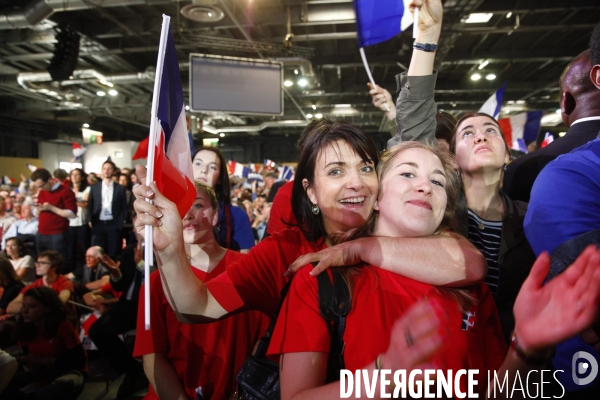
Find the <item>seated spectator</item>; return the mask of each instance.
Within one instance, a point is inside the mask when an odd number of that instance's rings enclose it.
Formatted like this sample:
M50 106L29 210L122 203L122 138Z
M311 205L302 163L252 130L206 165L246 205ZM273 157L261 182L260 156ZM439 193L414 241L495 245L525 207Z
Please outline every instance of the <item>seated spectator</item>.
M19 219L19 214L15 214L14 209L14 205L13 201L14 197L14 194L12 196L12 198L10 194L4 197L5 203L6 213L14 216ZM15 193L12 190L11 193Z
M16 200L14 201L13 210L13 214L16 216L21 216L21 210L23 202L22 200Z
M13 223L7 231L3 231L4 233L2 237L2 248L6 250L6 240L10 238L17 237L21 235L32 235L31 242L35 245L35 239L34 237L38 231L38 219L33 214L32 210L33 204L30 202L25 202L21 208L20 219Z
M258 213L257 213L252 225L255 235L255 239L258 243L264 238L266 233L269 220L272 203L263 203L262 207Z
M46 287L38 287L27 290L22 299L23 304L22 317L17 323L15 333L19 346L28 349L16 358L22 368L15 375L11 381L3 398L11 399L18 398L52 399L75 399L82 390L87 366L86 354L82 346L78 335L69 319L69 312L54 290Z
M9 303L16 297L17 297L24 286L11 264L4 258L0 258L0 309L0 316L5 314Z
M7 313L12 314L17 314L22 310L24 294L30 289L38 287L49 287L57 293L61 302L66 305L69 300L72 300L73 288L72 282L67 278L60 274L63 266L63 258L56 250L46 250L39 254L35 263L36 273L40 278L24 288L21 292L9 305L7 309ZM75 307L70 307L73 311Z
M6 252L7 258L10 262L14 270L19 277L20 280L26 284L32 283L35 279L34 261L31 255L26 254L24 245L22 241L15 237L8 239L6 245Z
M92 290L84 295L83 298L84 303L88 306L96 309L102 314L117 304L122 293L114 290L110 282L97 289Z
M109 270L101 263L101 258L105 253L103 249L99 246L91 246L86 252L85 258L86 262L82 268L78 269L72 273L67 274L66 277L74 281L74 287L75 293L78 297L82 297L86 293L92 290L98 289L109 282Z
M6 203L4 197L0 196L0 235L3 233L9 231L10 226L18 219L10 213L6 212Z
M0 350L0 396L2 394L9 383L12 379L18 368L18 363L14 357L4 351Z

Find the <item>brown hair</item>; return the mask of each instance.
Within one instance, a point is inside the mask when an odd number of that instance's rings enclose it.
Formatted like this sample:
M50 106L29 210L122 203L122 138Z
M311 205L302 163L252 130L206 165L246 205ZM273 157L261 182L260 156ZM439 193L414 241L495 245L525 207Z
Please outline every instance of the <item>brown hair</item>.
M11 262L7 259L3 257L0 257L0 287L5 287L9 285L20 281L20 277L17 274Z
M57 251L53 250L44 250L38 254L37 258L45 257L49 260L51 265L49 266L52 268L56 268L56 273L59 274L61 273L63 265L63 258L61 254Z
M227 168L227 164L224 157L219 149L215 147L209 146L203 146L194 152L192 156L192 162L197 154L201 151L210 151L216 154L219 160L220 165L219 168L219 178L214 188L213 188L218 200L223 202L225 206L231 204L231 187L229 179L229 174Z
M465 120L476 117L487 117L497 125L506 149L506 154L510 157L511 153L510 148L506 141L505 135L497 120L490 115L485 113L479 112L474 113L467 113L457 121L452 134L452 140L450 144L450 151L455 154L456 143L456 139L458 132L459 127Z
M51 339L56 337L61 323L65 320L73 320L70 322L75 322L73 316L69 314L67 307L61 301L57 293L53 289L46 287L38 287L27 290L24 294L24 297L31 297L35 299L41 304L48 309L45 322L42 331L47 339ZM19 340L28 341L34 339L38 331L38 327L32 323L27 323L20 319L17 323L15 330L14 337Z
M218 201L215 193L214 189L204 183L199 181L195 181L195 187L201 191L206 194L209 199L212 208L216 211L219 209Z

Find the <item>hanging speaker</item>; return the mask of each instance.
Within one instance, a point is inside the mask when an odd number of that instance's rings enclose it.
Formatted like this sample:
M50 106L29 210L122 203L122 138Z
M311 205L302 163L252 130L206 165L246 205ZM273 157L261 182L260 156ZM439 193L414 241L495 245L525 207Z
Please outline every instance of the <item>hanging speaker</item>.
M80 35L65 25L60 25L54 28L56 32L55 36L56 40L55 48L53 56L47 69L51 76L53 81L59 81L68 80L77 66L80 42Z

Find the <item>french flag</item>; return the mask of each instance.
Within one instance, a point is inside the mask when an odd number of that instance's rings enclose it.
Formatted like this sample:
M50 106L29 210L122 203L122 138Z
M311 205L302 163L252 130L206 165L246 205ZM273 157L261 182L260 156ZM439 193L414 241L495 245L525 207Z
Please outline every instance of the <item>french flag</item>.
M28 163L26 163L27 168L32 172L36 171L38 168L38 167Z
M11 178L8 176L3 176L0 182L1 184L6 185L10 185L15 183L15 179Z
M190 141L187 129L182 86L178 60L173 38L171 33L167 30L162 70L160 81L154 136L155 149L153 158L154 164L154 178L158 188L166 197L177 205L180 216L183 218L194 202L196 197L192 166Z
M539 148L543 148L547 146L554 141L554 137L550 132L546 132L544 139L541 144Z
M76 161L79 161L87 149L82 146L76 142L72 142L72 146L73 156Z
M507 142L512 148L519 149L518 142L519 139L523 139L527 143L536 140L540 129L543 112L541 111L533 111L529 112L517 114L508 118L505 118L498 120L498 124L503 131Z
M250 163L249 162L248 167L252 172L256 173L260 173L261 169L262 171L262 167L260 164Z
M228 164L230 175L233 175L244 178L248 178L249 172L250 174L250 169L246 167L241 163L240 163L233 161L229 161Z
M503 86L496 91L482 106L479 110L479 112L488 114L488 115L492 116L496 119L498 119L502 103L504 91L508 82L504 82Z
M263 163L264 167L264 169L266 169L270 171L274 171L276 167L276 163L273 161L269 159L264 159Z
M279 171L279 179L280 179L288 181L294 178L294 173L293 169L287 166L283 166L282 169L280 166Z
M362 48L380 43L390 39L398 35L413 23L413 17L408 7L410 0L354 0L359 47Z
M148 153L149 141L149 137L147 137L141 141L138 146L133 156L132 155L132 160L144 159L147 157Z

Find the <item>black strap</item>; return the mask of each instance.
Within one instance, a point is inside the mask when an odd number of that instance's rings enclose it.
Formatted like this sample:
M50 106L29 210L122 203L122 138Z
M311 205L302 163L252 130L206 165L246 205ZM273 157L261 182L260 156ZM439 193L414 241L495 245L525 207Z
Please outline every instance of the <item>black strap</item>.
M346 318L351 308L351 300L348 286L338 269L334 268L332 271L333 282L331 281L327 272L322 273L317 276L319 295L319 304L320 312L323 317L329 323L330 343L330 348L327 373L327 382L339 381L340 377L340 370L345 368L344 355L344 346L343 336L346 324ZM313 263L313 268L317 264Z

